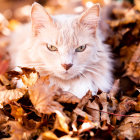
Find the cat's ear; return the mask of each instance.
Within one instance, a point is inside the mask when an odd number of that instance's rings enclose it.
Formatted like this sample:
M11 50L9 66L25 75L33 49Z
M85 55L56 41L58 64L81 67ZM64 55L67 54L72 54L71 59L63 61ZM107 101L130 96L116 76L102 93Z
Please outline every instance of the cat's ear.
M100 5L98 4L93 5L91 8L88 9L80 15L79 20L80 24L82 24L92 29L96 30L97 24L98 26L100 11Z
M50 25L53 21L51 17L49 15L41 5L35 2L32 6L31 11L31 17L32 27L32 31L34 36L38 35L38 34L42 28L44 28Z

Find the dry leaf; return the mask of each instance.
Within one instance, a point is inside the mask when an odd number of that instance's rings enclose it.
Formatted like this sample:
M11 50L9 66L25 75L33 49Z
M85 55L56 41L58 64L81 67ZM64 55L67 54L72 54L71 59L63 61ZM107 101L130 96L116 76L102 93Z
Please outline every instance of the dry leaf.
M133 140L135 139L135 135L136 135L138 131L139 133L140 127L140 114L138 113L134 113L136 114L132 114L132 116L138 116L136 117L131 117L125 118L121 125L120 126L116 131L118 138L129 139L129 140ZM138 138L139 140L140 138L140 137Z
M130 62L127 67L127 70L126 75L130 77L130 79L136 83L136 84L140 84L140 44L139 44L132 57Z
M131 110L133 110L134 109L136 104L137 104L135 100L134 99L129 97L123 96L122 100L119 104L116 111L116 114L121 114L119 115L121 116L116 116L117 120L121 120L122 116L121 115L124 115Z
M107 93L103 93L105 92L102 93L99 95L98 96L103 107L102 111L103 111L105 111L103 112L102 113L101 111L101 121L107 121L108 124L110 124L110 119L108 114L107 113L103 113L105 112L109 112L108 111L108 106L107 97Z
M73 112L77 114L75 115L78 115L89 120L94 120L94 118L90 115L84 111L80 110L82 109L77 108L76 109L75 108Z
M92 102L89 101L87 105L87 110L88 112L92 117L94 121L95 122L99 125L97 126L100 126L100 114L99 110L100 110L99 106L96 102L95 100Z
M22 107L15 105L10 104L11 108L11 114L15 119L16 120L20 122L22 121L22 117L23 117L25 112L24 111Z
M83 115L82 109L83 111L83 109L89 101L90 98L91 100L92 96L92 94L89 90L84 97L83 96L80 102L79 102L77 106L73 111L74 112L76 110L81 110L80 113L81 111ZM78 130L76 129L77 125L76 120L77 122L77 117L78 117L76 113L73 113L72 116L73 123L72 124L73 129L74 131ZM86 115L86 113L84 113L85 115ZM86 116L85 116L85 117L86 117Z
M21 69L23 73L21 77L22 81L23 82L25 86L29 87L35 84L38 78L39 78L39 74L35 71L35 69L21 68Z
M47 131L43 133L37 140L58 140L58 137L51 131Z
M32 133L33 132L36 130L32 130L30 131L22 127L20 123L16 121L10 121L4 125L9 125L10 127L10 133L11 137L7 139L10 140L21 140L22 139L27 140ZM6 140L5 138L4 140Z
M21 89L15 89L11 90L8 90L0 91L0 108L3 108L3 104L6 103L7 104L12 101L15 101L22 97L25 93L25 91Z
M120 82L120 80L115 80L111 90L110 91L108 95L109 100L108 103L109 103L108 106L108 110L110 113L115 111L118 105L118 102L116 98L115 97L117 94L119 90Z
M139 112L140 112L140 93L137 97L137 104L135 106L135 110Z
M66 119L67 119L62 113L56 110L55 112L56 114L56 118L54 126L54 130L57 129L63 132L68 133L69 133L69 128L67 122L66 124Z
M54 100L55 94L56 94L55 91L57 91L57 88L53 87L55 86L50 87L49 84L48 77L41 78L37 80L36 84L29 88L29 93L30 99L36 109L41 113L50 114L55 112L55 110L57 110L61 112L62 112L63 108L59 103Z
M0 75L0 80L3 85L9 85L10 83L10 82L4 75Z
M3 111L1 109L0 111L0 125L7 122L9 118L8 116L4 115Z
M68 135L61 137L57 140L79 140L79 138L77 137L72 137Z
M75 104L80 102L80 99L76 96L69 92L63 92L62 90L58 90L56 93L55 98L56 101L63 103Z
M127 46L122 47L120 51L120 61L125 64L125 68L127 68L127 64L129 64L129 62L130 62L135 51L135 49L136 51L138 46L136 45L131 45L130 47L129 45L129 49Z
M90 122L92 121L88 121L83 123L78 131L79 134L90 130L94 128L98 128L98 124L96 123Z
M72 137L69 135L63 136L59 138L52 132L51 131L47 131L43 133L37 140L79 140L79 138L73 137Z

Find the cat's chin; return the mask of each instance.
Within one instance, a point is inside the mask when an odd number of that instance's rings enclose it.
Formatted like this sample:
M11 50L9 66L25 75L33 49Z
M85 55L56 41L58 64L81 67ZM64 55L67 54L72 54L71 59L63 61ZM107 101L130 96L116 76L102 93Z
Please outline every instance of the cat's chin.
M61 75L54 75L55 78L65 81L72 80L79 77L79 75L77 75L65 74L67 75L63 74Z

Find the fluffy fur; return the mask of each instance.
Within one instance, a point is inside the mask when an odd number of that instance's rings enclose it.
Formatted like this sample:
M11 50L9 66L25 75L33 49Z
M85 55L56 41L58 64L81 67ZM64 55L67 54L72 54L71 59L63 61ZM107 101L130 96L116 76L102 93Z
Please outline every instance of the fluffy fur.
M52 17L47 13L41 5L36 3L32 5L31 16L31 24L24 25L21 29L21 26L12 36L12 40L11 45L8 50L11 56L11 68L18 66L27 67L35 67L39 71L41 75L50 75L51 84L56 84L65 91L69 91L80 98L83 97L88 90L92 91L94 96L99 89L106 92L111 88L112 82L112 76L111 72L112 66L109 49L107 45L102 44L103 36L100 31L98 26L99 18L99 12L100 8L99 5L95 5L80 15L60 15ZM86 44L86 49L82 52L75 52L75 49ZM74 65L70 69L66 71L61 64L68 64L70 63ZM51 51L47 49L47 44L57 47L58 51Z

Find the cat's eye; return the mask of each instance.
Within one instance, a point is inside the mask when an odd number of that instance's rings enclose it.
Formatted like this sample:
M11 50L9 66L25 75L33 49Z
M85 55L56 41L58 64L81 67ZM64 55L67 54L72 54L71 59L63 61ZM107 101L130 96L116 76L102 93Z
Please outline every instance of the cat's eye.
M86 45L83 45L75 49L75 52L82 52L86 49Z
M58 51L58 50L55 46L47 44L47 46L48 50L53 51Z

